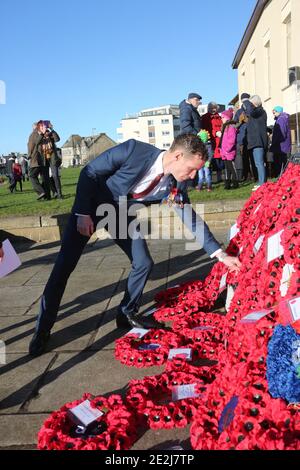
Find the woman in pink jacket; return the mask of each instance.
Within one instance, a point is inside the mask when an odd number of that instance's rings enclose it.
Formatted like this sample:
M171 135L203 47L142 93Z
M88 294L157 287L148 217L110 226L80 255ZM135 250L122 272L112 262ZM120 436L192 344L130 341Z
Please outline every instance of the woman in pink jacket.
M232 188L238 188L238 181L237 174L234 162L236 155L236 142L238 130L237 129L236 124L233 120L233 111L230 107L230 109L226 110L221 113L222 123L223 121L222 133L220 145L221 153L221 157L225 164L225 184L224 189L230 189L232 184Z

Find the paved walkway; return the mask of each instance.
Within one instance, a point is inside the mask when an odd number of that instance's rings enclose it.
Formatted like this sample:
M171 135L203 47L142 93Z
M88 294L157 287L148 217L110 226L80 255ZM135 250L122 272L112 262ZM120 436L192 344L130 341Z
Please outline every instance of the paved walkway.
M32 359L27 355L28 345L34 329L39 300L50 272L59 247L59 243L37 244L31 246L17 247L23 264L18 270L0 281L0 339L6 344L6 364L0 367L0 448L35 449L37 432L48 414L65 403L81 397L84 392L99 394L123 393L128 380L162 372L165 368L159 367L143 369L127 368L114 359L114 341L125 332L115 328L116 309L122 297L126 279L130 268L128 259L118 247L109 240L89 244L69 282L62 302L60 314L53 330L47 353L38 358ZM141 312L149 309L153 304L155 294L165 288L186 281L205 277L212 265L211 261L203 251L185 251L184 241L148 241L149 246L155 265L145 290ZM184 448L188 448L189 429L156 431L148 430L135 444L133 449L166 448L181 441ZM219 240L225 242L228 233L214 232Z

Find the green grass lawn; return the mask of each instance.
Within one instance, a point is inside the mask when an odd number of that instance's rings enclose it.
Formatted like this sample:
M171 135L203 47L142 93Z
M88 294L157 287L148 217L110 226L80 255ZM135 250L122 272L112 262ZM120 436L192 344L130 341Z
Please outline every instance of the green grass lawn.
M234 200L243 199L248 199L252 192L252 189L255 183L246 181L246 182L240 183L240 187L236 189L224 190L224 183L219 183L213 184L213 189L210 193L205 189L199 191L193 190L189 191L189 195L191 202L209 201L229 199L236 199Z
M64 199L60 200L54 199L50 201L37 201L37 195L33 190L30 181L23 183L23 192L18 191L11 194L9 190L9 186L6 181L4 185L0 185L0 217L32 215L43 215L69 213L73 204L78 177L81 169L79 168L70 168L61 170L61 175L62 188Z
M11 194L7 181L4 185L0 185L0 217L32 215L51 215L69 213L72 207L76 190L76 185L81 168L69 168L67 169L62 169L61 175L62 187L64 196L64 200L36 201L37 195L33 190L30 182L23 183L23 192L18 191ZM253 183L248 182L240 184L240 188L233 190L224 190L223 183L213 185L213 191L209 193L204 189L200 192L193 190L189 191L191 202L208 201L227 199L246 199L250 196Z

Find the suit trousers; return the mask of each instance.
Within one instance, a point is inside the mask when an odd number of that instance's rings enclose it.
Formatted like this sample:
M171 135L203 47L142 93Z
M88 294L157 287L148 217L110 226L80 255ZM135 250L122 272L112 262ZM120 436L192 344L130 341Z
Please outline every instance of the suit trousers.
M36 328L37 332L46 331L50 331L56 320L61 300L65 290L69 277L75 268L87 243L90 238L80 234L77 230L77 216L71 215L64 234L60 251L57 258L53 269L42 296ZM143 290L153 266L153 261L151 257L145 240L141 237L134 239L128 237L125 239L118 239L117 237L113 240L126 254L131 262L132 268L127 280L125 292L123 299L119 307L119 311L125 314L130 314L138 311L139 306ZM95 219L95 225L100 219Z

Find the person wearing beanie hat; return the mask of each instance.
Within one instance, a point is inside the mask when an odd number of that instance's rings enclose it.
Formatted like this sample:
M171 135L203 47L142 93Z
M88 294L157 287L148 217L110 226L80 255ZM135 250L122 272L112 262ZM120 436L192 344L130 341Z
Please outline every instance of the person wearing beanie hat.
M228 120L232 120L233 118L233 110L234 109L230 108L226 110L221 113L221 118L225 117Z
M234 160L236 156L236 150L237 128L234 121L232 120L233 116L233 111L231 107L221 113L221 116L223 124L222 134L220 146L221 150L221 157L225 164L225 182L224 189L230 189L232 183L232 188L238 188L238 182L237 175L234 163Z
M275 172L275 176L278 177L287 163L287 160L291 152L291 134L289 120L289 114L283 112L283 106L275 106L273 109L273 113L275 121L272 136L272 141L270 149L273 153Z
M247 93L242 93L240 99L242 100L240 101L247 100L250 98L250 95Z

